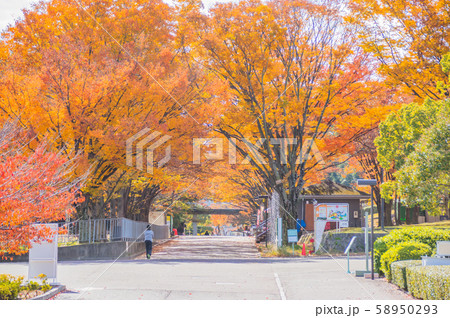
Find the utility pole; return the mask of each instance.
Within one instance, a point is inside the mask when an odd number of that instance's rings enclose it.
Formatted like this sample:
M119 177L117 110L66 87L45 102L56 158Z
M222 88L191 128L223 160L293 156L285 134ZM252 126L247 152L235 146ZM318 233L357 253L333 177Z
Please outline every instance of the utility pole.
M377 180L373 179L357 179L357 184L361 186L370 186L371 188L371 240L371 279L374 280L374 227L373 206L373 187L377 185Z
M371 279L374 280L374 226L373 207L373 186L371 186Z
M266 242L266 249L268 246L268 233L269 235L268 228L268 197L267 195L264 201L265 211L266 227L266 238L265 236Z

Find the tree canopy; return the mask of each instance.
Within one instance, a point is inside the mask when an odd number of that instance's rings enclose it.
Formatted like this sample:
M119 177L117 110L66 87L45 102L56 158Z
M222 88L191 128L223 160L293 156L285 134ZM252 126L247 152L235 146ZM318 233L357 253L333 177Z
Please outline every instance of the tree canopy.
M444 56L449 50L448 5L445 1L385 0L318 1L308 0L247 0L219 3L205 11L200 0L178 0L169 4L161 0L101 0L85 1L51 0L37 3L0 34L0 126L14 125L32 141L13 155L8 152L2 155L3 174L7 181L14 169L29 169L28 176L37 176L39 163L50 166L48 180L68 162L72 165L64 177L62 199L48 197L49 213L60 218L69 205L77 208L77 218L122 216L138 220L147 220L149 210L165 210L179 206L185 208L203 199L232 203L250 210L257 210L256 196L278 193L285 225L293 227L299 211L304 186L330 179L352 185L356 176L375 178L380 182L385 168L383 194L387 199L395 192L409 205L419 205L437 213L439 204L448 197L448 105L450 56ZM17 203L14 209L3 206L1 227L7 228L41 218L49 221L46 212L31 209L30 202ZM136 147L132 148L132 160L127 159L127 140L154 146L154 153L138 166ZM16 187L49 194L49 185L42 180L30 188L17 176ZM14 225L6 223L15 209L33 210L29 217ZM74 204L73 182L80 179L80 202ZM9 140L6 147L15 147L17 140ZM375 188L376 199L381 201L380 190ZM166 156L171 158L162 165L159 160ZM0 186L8 197L8 188ZM36 165L23 165L30 160Z
M378 158L383 167L387 169L393 169L395 179L383 185L383 195L390 200L395 192L404 199L407 205L412 206L418 205L434 214L441 214L442 208L448 215L449 163L449 127L448 119L450 108L449 99L439 100L426 99L422 104L413 103L405 105L397 111L392 113L380 125L380 135L375 142L377 146ZM443 60L443 69L447 71L448 54Z

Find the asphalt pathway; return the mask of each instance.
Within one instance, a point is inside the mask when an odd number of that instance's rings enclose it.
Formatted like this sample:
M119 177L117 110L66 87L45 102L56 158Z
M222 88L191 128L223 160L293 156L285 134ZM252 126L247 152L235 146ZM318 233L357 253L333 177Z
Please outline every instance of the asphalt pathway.
M68 292L59 294L55 299L150 299L154 300L169 299L287 299L412 299L407 295L382 279L372 281L364 278L358 278L346 273L346 258L337 259L312 257L299 259L285 258L261 258L251 238L243 237L182 237L165 244L164 248L158 247L150 260L141 257L135 260L119 261L90 261L62 262L58 264L58 280L67 286ZM0 272L27 276L27 263L0 263ZM365 262L363 258L352 258L351 263L352 269L363 269Z
M254 237L220 236L181 236L171 242L164 244L163 249L158 249L156 253L153 254L152 259L164 260L173 259L221 259L252 258L259 258L260 255L254 243ZM144 254L136 259L145 259Z

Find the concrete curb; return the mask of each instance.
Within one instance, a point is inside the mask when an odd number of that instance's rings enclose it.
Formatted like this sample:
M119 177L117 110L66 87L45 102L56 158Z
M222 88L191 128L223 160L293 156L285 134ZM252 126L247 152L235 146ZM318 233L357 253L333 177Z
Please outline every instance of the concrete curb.
M47 300L51 298L57 294L61 292L66 290L66 286L64 285L54 285L52 289L43 294L36 297L29 299L32 300Z

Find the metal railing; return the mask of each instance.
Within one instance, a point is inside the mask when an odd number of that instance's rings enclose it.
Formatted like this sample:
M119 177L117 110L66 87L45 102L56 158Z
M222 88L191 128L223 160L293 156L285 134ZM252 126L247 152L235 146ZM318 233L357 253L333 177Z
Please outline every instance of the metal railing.
M311 233L306 233L302 235L301 236L298 242L298 245L302 245L304 243L306 244L310 242L310 240L314 237L313 235L315 234Z
M256 227L255 232L256 241L260 241L263 236L264 238L266 234L267 236L267 220L263 220L265 221L260 222L260 224Z
M135 221L124 218L115 218L111 219L99 219L79 220L74 222L62 223L59 224L60 233L58 236L58 242L62 245L103 242L122 241L143 241L144 237L143 233L149 223Z

